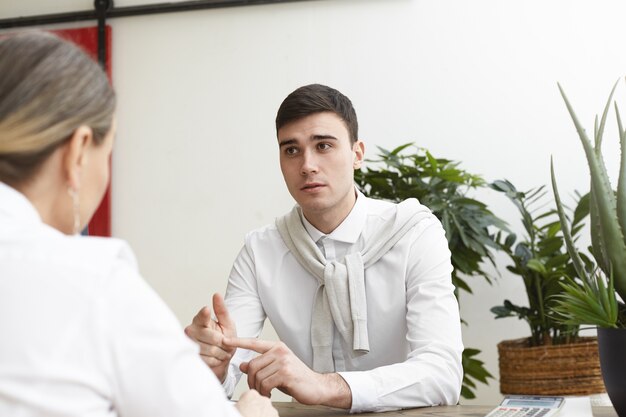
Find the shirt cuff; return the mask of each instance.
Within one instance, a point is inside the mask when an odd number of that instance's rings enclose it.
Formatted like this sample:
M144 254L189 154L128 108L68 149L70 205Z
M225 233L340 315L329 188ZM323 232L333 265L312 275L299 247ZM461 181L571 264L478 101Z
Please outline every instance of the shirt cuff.
M353 371L351 372L337 372L346 382L350 388L352 397L352 402L350 412L352 413L356 413L368 411L375 411L379 405L378 399L378 395L375 383L372 379L366 372Z
M225 392L226 396L230 399L231 399L234 393L235 387L237 382L236 377L231 373L233 372L228 372L224 381L222 384L222 386Z

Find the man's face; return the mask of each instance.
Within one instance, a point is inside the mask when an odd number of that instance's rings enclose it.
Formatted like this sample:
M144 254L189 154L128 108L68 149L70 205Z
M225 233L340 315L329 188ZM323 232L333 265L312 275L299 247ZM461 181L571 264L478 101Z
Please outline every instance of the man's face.
M353 177L354 169L359 168L362 161L364 148L361 141L351 144L346 125L339 116L331 112L322 112L313 114L284 125L278 132L281 170L289 192L301 207L308 221L324 232L329 233L322 229L324 225L343 220L354 206L355 198ZM331 227L336 227L338 223Z

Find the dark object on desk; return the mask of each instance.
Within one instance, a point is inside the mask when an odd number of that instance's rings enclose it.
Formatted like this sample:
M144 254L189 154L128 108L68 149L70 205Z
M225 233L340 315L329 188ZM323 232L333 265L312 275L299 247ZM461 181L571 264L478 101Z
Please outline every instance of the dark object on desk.
M626 361L624 357L626 353L626 329L597 328L600 345L600 358L602 366L602 371L609 397L617 413L621 417L626 417Z

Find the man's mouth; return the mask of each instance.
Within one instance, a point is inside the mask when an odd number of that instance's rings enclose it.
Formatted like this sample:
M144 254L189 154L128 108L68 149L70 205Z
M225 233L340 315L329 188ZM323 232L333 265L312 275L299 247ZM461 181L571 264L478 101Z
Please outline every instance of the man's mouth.
M324 184L320 183L307 183L300 189L303 191L311 191L324 187Z

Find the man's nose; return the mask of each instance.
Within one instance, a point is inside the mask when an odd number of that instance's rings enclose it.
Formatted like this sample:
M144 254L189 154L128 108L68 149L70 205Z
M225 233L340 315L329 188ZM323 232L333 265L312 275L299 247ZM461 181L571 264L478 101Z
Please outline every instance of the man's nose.
M312 152L306 151L303 156L302 164L301 169L301 175L307 175L318 172L318 163L316 155Z

